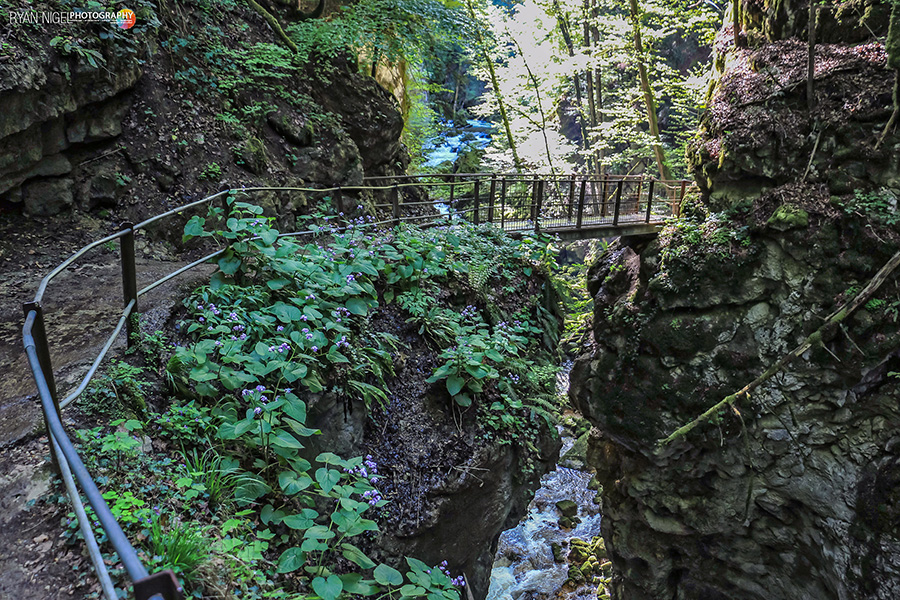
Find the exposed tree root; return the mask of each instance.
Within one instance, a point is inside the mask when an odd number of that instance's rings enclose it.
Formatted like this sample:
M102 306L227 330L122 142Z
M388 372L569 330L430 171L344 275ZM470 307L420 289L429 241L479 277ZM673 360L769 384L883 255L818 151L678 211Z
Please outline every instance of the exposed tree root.
M895 79L893 93L893 99L894 109L890 118L879 138L875 146L875 150L878 150L890 132L895 126L900 116L900 69L895 71Z
M733 405L744 398L749 398L751 392L813 346L822 344L823 339L838 327L844 319L866 302L900 264L900 251L898 251L876 274L869 282L854 298L828 317L823 325L805 339L801 344L770 367L762 374L746 386L734 394L727 396L692 421L679 428L667 437L658 442L658 449L684 436L698 426L711 418L721 409L729 407L736 411Z
M272 29L285 44L294 52L298 52L298 49L296 45L286 34L277 19L267 10L254 0L246 0L250 7L263 17Z

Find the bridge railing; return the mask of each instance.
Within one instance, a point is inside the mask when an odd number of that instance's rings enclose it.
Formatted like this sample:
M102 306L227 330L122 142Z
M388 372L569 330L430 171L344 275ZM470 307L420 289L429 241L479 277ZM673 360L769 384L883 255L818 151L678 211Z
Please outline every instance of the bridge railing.
M163 219L182 217L215 201L224 202L231 193L273 192L288 194L298 193L330 198L336 211L331 224L339 229L361 213L360 193L375 194L378 220L371 219L361 227L375 227L406 222L429 226L462 218L477 223L494 222L512 233L530 230L591 227L592 219L611 218L616 222L633 215L645 197L647 223L666 202L659 201L659 187L625 178L592 181L573 177L527 176L508 174L459 174L369 178L362 185L326 188L268 187L229 189L177 207L136 224L124 223L119 231L82 247L42 279L33 300L24 305L23 339L26 356L36 384L49 439L52 459L64 482L104 596L109 600L118 598L81 499L82 492L133 583L136 600L174 600L182 595L181 587L171 570L150 575L111 511L62 424L61 411L84 392L124 328L129 344L141 297L162 284L224 253L221 248L142 287L138 286L135 247L136 234ZM42 301L50 283L94 249L118 242L122 281L123 309L104 345L79 384L62 399L57 391ZM319 228L280 234L284 236L309 236L321 233ZM675 182L680 188L683 197L685 183Z
M657 224L672 216L676 216L690 182L686 180L664 181L644 176L610 176L599 178L571 175L472 173L457 173L370 177L365 182L394 189L417 189L426 199L409 205L432 205L449 214L458 214L476 223L491 222L510 232L534 230L557 231L623 227L629 224ZM402 215L404 203L396 192L391 203L376 204L378 208L393 208Z

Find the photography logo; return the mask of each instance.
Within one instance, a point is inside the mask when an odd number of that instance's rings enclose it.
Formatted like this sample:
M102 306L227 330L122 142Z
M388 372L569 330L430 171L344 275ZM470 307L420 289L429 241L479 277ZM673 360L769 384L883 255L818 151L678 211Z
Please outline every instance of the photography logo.
M62 11L12 11L8 12L11 25L30 24L52 24L83 23L109 23L114 24L121 29L130 29L136 24L136 14L131 9L122 9L117 12L109 11L90 11L84 10Z
M116 23L119 28L128 30L133 27L136 21L136 15L131 9L121 9L116 16Z

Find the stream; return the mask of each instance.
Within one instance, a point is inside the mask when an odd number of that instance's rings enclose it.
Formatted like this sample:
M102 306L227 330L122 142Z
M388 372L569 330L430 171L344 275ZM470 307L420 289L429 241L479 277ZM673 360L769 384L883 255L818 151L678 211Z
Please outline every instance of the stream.
M553 598L572 600L579 598L597 598L596 586L589 581L580 587L566 586L569 575L569 564L563 556L573 548L573 542L576 538L588 543L596 536L600 535L600 509L593 501L596 492L587 487L592 475L582 471L557 465L556 469L544 475L525 516L516 527L502 533L493 565L487 600L539 600ZM577 516L580 522L570 529L562 528L559 523L562 514L555 504L566 499L577 504ZM567 393L572 362L562 364L562 369L557 376L557 391L561 394ZM562 458L574 446L575 439L561 431L563 445L560 454ZM554 559L553 544L559 544L561 561Z
M442 130L440 134L428 142L422 150L427 157L424 167L436 167L446 162L454 163L462 153L468 150L485 148L490 142L491 138L490 132L494 124L489 122L470 118L467 122L468 126L463 128L457 128L449 121L441 121L440 126ZM459 132L455 135L447 135L453 132Z

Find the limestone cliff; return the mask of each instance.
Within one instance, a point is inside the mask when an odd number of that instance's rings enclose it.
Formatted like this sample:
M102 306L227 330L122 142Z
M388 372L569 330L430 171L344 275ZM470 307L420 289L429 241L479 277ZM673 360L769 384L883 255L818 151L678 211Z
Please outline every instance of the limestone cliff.
M277 44L277 38L258 14L240 2L221 15L189 2L180 7L144 0L136 4L137 24L125 32L108 23L67 23L51 29L26 22L12 24L0 54L0 215L50 216L66 211L114 213L115 221L142 219L172 204L170 199L217 191L225 185L331 186L335 184L360 185L362 176L402 172L408 159L399 139L403 123L396 101L371 78L358 74L355 64L340 56L298 58ZM272 196L270 209L289 220L304 209L302 196L290 199ZM29 8L37 11L59 10L60 0L41 0ZM0 8L4 22L10 19L7 8Z
M891 73L884 69L883 46L848 26L843 43L836 29L818 51L816 112L806 110L803 31L806 7L795 2L743 4L749 48L734 50L727 34L719 39L719 77L693 161L702 193L684 203L685 220L668 226L657 239L619 240L589 271L589 288L595 300L592 346L575 362L570 392L575 402L595 426L592 460L603 488L603 534L615 571L612 590L615 599L886 599L900 596L900 503L895 486L900 477L900 317L900 276L893 274L873 298L822 341L763 384L752 396L664 448L656 442L748 383L823 324L823 319L855 295L900 247L899 179L900 138L894 133L877 152L874 143L890 112ZM885 32L877 3L859 10L872 32Z

